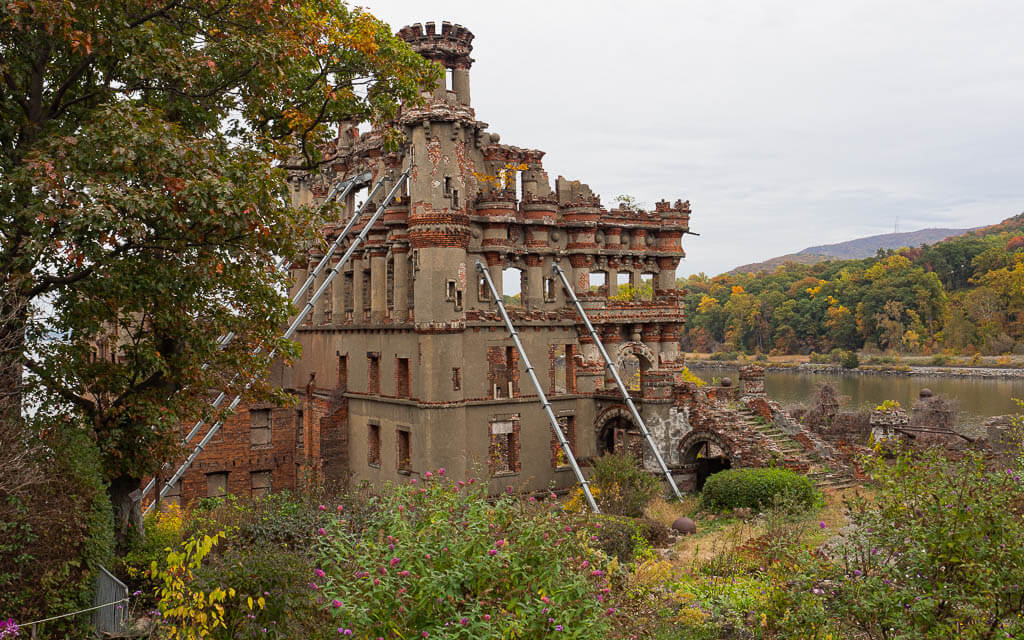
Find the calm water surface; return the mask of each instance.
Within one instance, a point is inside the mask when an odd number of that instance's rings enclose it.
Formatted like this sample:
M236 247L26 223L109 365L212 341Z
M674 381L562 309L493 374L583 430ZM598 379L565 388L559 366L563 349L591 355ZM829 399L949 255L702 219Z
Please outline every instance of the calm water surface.
M1001 379L959 378L936 376L902 376L821 374L801 372L769 371L764 375L767 395L785 406L807 403L820 385L827 382L835 386L842 397L843 411L858 408L873 408L885 400L898 400L908 411L917 400L920 389L927 387L936 393L956 402L960 412L958 424L967 427L979 426L990 416L1020 412L1013 398L1024 398L1024 379ZM709 381L714 377L730 377L738 383L738 371L734 368L695 368L694 372Z

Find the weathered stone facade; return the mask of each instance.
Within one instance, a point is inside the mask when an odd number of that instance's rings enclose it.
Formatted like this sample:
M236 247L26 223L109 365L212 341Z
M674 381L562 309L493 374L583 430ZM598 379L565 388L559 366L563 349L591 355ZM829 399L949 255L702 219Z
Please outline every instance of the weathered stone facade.
M253 450L246 427L264 429L246 410L240 411L184 478L184 501L207 495L205 473L228 473L227 488L244 493L241 476L271 470L273 488L291 488L305 476L329 481L378 484L443 467L456 478L492 473L492 490L568 488L577 481L552 446L551 430L510 338L476 272L477 260L486 266L499 291L516 297L508 309L558 418L571 429L577 457L583 461L611 449L629 448L641 454L644 446L597 351L551 268L556 263L564 270L614 359L639 369L637 404L653 425L672 424L677 411L675 385L682 366L677 334L684 319L683 298L675 288L676 269L684 253L680 242L689 229L690 203L661 201L650 211L606 207L586 184L558 177L552 186L542 162L544 152L505 144L478 119L470 102L469 75L473 35L460 25L425 23L398 31L419 53L449 69L451 81L425 90L426 106L404 108L399 120L409 144L397 153L385 150L382 134L343 123L338 140L326 151L329 162L317 176L294 176L292 197L299 203L321 201L336 182L368 171L389 190L399 171L412 164L411 177L296 334L304 355L290 367L276 366L275 381L301 398L299 407L270 413L270 443ZM323 255L313 248L307 264L295 264L291 273L296 288ZM332 242L347 220L328 223L323 234ZM345 204L343 216L350 216L360 196L354 192ZM681 429L668 427L664 439L681 438Z

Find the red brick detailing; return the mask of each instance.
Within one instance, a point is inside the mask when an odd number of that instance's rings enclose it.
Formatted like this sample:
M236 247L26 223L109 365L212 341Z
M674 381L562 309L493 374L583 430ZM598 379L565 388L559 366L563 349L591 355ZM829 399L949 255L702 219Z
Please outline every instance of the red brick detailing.
M490 440L489 451L490 470L492 474L511 473L517 473L521 472L520 455L520 421L518 415L506 420L495 420L488 424ZM511 433L493 433L496 429L496 423L504 423L511 422Z
M576 420L575 415L558 416L559 425L575 457L577 455L576 438ZM553 469L570 464L564 453L560 443L553 429L551 429L551 466Z
M400 398L410 398L410 384L411 384L409 358L395 358L395 380L396 396Z
M367 465L379 467L381 463L381 429L380 424L368 423L367 446Z
M398 429L396 432L396 452L397 470L401 472L411 472L412 468L411 461L411 433L406 429Z
M490 346L487 354L488 364L488 376L489 398L509 398L509 388L511 385L511 397L519 396L519 375L518 368L519 356L515 348L511 346L506 347Z

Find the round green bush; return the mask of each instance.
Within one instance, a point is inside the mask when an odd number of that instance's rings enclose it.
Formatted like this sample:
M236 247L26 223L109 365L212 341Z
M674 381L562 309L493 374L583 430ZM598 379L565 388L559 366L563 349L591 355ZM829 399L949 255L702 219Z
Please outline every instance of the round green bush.
M723 471L709 476L699 497L702 508L715 511L739 508L763 509L772 506L780 501L793 506L811 507L817 501L819 494L810 478L787 469L771 468L744 468Z

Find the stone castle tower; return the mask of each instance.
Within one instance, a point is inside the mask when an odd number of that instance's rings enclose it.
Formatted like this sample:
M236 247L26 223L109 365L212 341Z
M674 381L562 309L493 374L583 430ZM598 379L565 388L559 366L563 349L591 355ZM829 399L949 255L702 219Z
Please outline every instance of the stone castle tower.
M220 448L214 443L186 476L181 494L187 501L221 486L236 493L251 491L254 482L278 488L292 487L305 476L337 481L381 483L443 467L457 477L492 475L492 490L573 486L574 482L511 341L474 267L480 260L510 303L509 312L577 457L583 460L623 446L643 453L641 441L583 325L551 270L555 262L566 272L613 357L633 376L636 398L646 417L669 411L672 386L682 368L677 332L684 319L681 293L675 290L675 275L690 217L689 202L658 202L654 211L606 208L586 184L558 177L552 185L542 163L544 152L505 144L477 118L470 99L473 34L460 25L427 23L404 27L397 33L419 53L447 69L445 81L424 89L425 106L404 108L398 122L409 142L399 153L384 149L382 134L344 123L321 174L293 178L296 202L319 202L336 182L367 172L387 185L411 163L413 168L403 193L387 209L296 335L304 354L293 366L275 368L278 383L301 397L299 408L250 407L229 421ZM292 278L296 288L322 256L313 249L309 265L295 264ZM350 195L341 215L350 217L365 191ZM345 218L324 229L329 241L338 235Z

